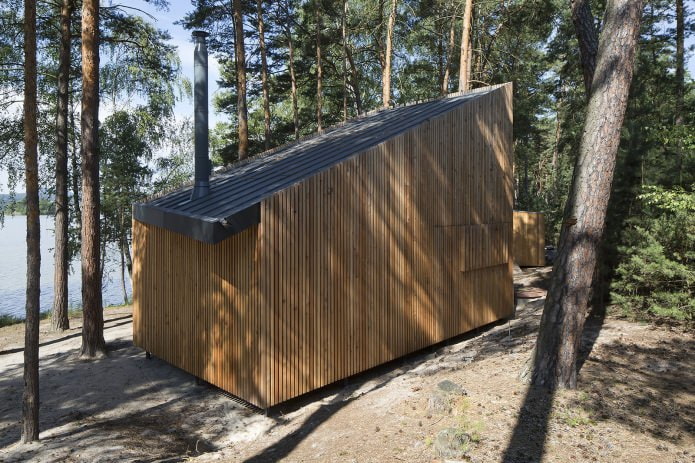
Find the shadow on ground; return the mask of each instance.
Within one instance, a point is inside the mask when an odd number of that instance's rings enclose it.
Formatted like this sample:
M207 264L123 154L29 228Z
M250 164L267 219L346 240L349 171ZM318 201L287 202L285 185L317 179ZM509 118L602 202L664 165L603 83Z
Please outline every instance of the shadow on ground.
M695 402L691 399L695 386L695 340L679 337L653 340L658 345L624 344L620 339L620 334L612 333L614 340L597 344L599 334L604 326L605 318L605 313L592 316L586 322L579 359L578 393L561 391L552 392L544 388L529 386L511 438L503 456L504 463L538 462L543 458L549 436L553 428L563 427L563 414L582 412L589 424L603 421L623 426L638 434L647 434L656 439L678 445L688 436L695 434Z
M64 338L64 344L53 342L50 349L42 350L40 378L40 420L41 440L39 444L19 445L21 399L23 387L21 353L2 357L2 376L0 380L0 451L2 461L28 461L61 462L68 458L83 461L111 461L135 458L139 461L177 461L213 450L232 432L244 433L258 428L260 417L237 403L222 396L210 387L197 386L192 376L157 359L147 360L142 350L134 346L129 338L130 327L118 322L106 329L107 340L112 329L124 336L108 341L109 357L93 361L84 361L76 357L80 339Z

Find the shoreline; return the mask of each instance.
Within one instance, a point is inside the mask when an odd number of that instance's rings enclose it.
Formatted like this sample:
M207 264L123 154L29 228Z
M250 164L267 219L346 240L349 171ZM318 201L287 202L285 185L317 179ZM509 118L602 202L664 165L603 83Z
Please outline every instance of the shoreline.
M25 323L26 318L7 314L0 314L0 328L17 324ZM81 317L83 312L81 308L68 308L68 318L74 318ZM116 309L126 307L132 305L132 300L127 303L108 305L103 307L104 311L112 309ZM44 320L49 318L51 314L52 310L47 310L39 312L39 320Z

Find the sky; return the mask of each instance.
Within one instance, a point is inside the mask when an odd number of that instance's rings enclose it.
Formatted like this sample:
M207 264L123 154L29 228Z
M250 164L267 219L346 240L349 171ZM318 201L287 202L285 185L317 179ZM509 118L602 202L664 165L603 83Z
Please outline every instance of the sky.
M131 0L122 4L132 5L150 14L146 19L154 22L157 27L168 31L172 38L172 43L177 46L181 62L182 75L193 81L193 55L194 47L191 37L191 32L174 23L184 17L193 7L189 1L175 0L170 2L170 7L168 11L158 11L151 5L141 0ZM213 56L209 56L208 64L209 70L209 124L211 128L218 122L224 120L224 116L215 112L211 101L219 90L216 82L220 75L218 62ZM175 109L176 116L180 118L193 116L193 105L191 99L177 102ZM0 168L0 193L7 193L7 172ZM695 57L691 55L688 60L687 67L691 76L695 76ZM100 117L101 121L108 115L109 111L108 105L102 105ZM695 36L691 36L686 42L686 48L695 45ZM690 11L693 11L693 1L688 2ZM18 186L18 190L23 190L22 186ZM141 14L134 10L133 14Z
M181 71L183 76L193 82L193 59L194 47L191 37L191 31L184 29L182 25L173 24L181 19L193 8L189 1L171 1L169 11L158 11L150 5L142 1L137 2L139 8L151 14L154 18L148 16L144 18L154 22L157 28L167 30L172 38L172 43L177 47L181 63ZM212 128L217 122L222 120L219 114L215 113L212 104L213 97L219 89L217 82L220 76L219 65L214 56L210 55L208 59L209 104L209 124ZM193 117L193 107L192 100L178 102L174 112L180 117ZM139 14L135 10L133 14Z

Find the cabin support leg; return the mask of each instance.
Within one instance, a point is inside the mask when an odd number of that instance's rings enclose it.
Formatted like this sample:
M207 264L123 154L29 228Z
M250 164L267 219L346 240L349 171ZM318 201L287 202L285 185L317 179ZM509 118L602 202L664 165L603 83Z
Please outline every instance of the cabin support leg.
M146 359L151 360L152 357L150 352L149 351L145 351Z

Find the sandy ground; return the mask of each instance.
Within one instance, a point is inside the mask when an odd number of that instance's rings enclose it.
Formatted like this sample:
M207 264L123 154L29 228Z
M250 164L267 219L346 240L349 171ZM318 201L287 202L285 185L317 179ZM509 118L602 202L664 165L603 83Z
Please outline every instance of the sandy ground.
M80 362L75 355L80 345L79 328L63 337L43 333L41 352L41 444L18 445L22 381L21 325L0 330L0 461L194 461L400 462L464 461L483 462L695 462L695 340L690 333L611 318L587 321L578 390L549 394L521 383L518 378L534 343L543 299L520 300L515 319L464 335L438 346L395 361L271 409L268 416L254 412L208 385L197 385L191 376L156 359L146 360L143 352L132 345L129 311L107 312L105 336L112 351L107 359ZM516 281L520 284L542 286L549 270L527 271Z

